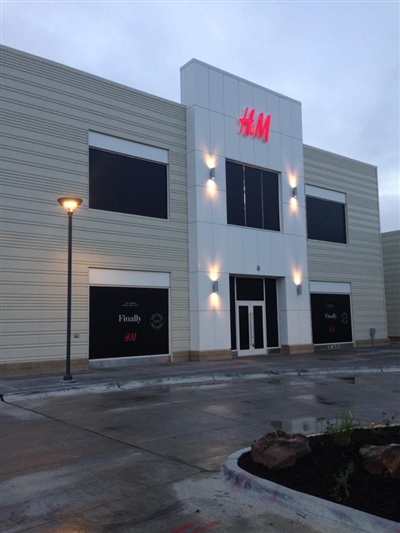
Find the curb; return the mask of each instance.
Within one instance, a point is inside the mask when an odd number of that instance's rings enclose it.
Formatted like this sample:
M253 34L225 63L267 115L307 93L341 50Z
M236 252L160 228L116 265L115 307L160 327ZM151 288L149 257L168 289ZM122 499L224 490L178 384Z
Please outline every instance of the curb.
M120 390L132 390L149 387L180 385L220 383L230 381L260 380L282 376L292 376L307 377L325 375L329 374L334 375L344 374L349 375L400 372L400 366L382 366L377 367L350 367L328 368L292 369L270 370L261 372L202 374L153 378L145 378L127 381L106 383L95 383L91 385L68 385L68 382L57 387L53 384L46 390L31 390L5 393L0 395L2 401L11 401L19 399L28 399L32 398L39 399L44 397L70 395L75 394L112 392Z
M304 519L301 523L328 533L399 533L400 529L399 523L382 518L307 494L302 493L252 475L238 466L238 459L244 453L248 452L252 448L245 448L232 454L226 461L221 475L232 488L237 491L247 491L257 496L267 505L266 510L296 520Z

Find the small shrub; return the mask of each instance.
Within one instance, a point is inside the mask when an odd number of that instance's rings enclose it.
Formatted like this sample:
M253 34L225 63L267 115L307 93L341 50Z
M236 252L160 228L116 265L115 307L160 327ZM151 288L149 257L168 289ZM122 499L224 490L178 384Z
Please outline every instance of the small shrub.
M350 481L351 476L354 474L355 470L353 462L350 462L345 470L339 470L339 474L335 478L335 483L334 487L332 491L332 495L337 502L349 499L351 494Z
M353 430L356 426L354 419L353 414L350 410L345 418L336 419L335 424L327 420L327 427L324 434L332 435L334 439L337 446L345 446L351 444L351 437Z
M396 412L390 417L389 418L386 412L382 412L383 420L383 425L386 427L390 427L394 420L398 415L398 412Z

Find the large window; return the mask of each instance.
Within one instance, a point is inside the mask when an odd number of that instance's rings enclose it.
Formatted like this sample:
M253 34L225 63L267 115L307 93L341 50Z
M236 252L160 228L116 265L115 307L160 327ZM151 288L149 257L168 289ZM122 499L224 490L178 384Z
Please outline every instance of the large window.
M89 208L166 219L168 215L168 200L167 167L165 155L166 151L98 134L92 134L89 138Z
M91 286L90 292L89 359L113 358L150 355L160 355L169 353L169 330L168 289L153 288L111 287Z
M315 187L306 186L307 230L308 239L339 243L347 243L346 224L346 198L344 194Z
M313 344L328 344L348 342L352 342L352 331L350 301L350 296L342 294L311 294L311 310L312 322Z
M278 231L280 230L279 203L279 181L277 173L272 172L257 168L247 166L229 161L226 161L226 168L227 198L227 220L228 224Z

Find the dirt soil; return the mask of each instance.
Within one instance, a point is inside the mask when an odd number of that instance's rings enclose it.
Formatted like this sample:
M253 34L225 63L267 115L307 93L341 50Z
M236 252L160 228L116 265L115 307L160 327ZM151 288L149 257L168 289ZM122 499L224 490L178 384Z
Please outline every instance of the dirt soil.
M295 466L280 470L271 470L264 466L254 463L249 452L242 455L238 461L238 466L256 476L287 487L294 490L357 509L368 513L394 521L400 522L400 480L396 480L377 476L367 473L362 466L362 459L358 451L361 446L368 444L375 445L400 444L400 426L386 428L358 429L353 431L351 445L340 447L336 446L333 437L329 435L310 437L309 441L312 452L297 460ZM332 494L336 485L336 476L342 471L346 470L352 461L354 468L354 473L350 476L348 485L349 489L348 496L342 490L340 502Z

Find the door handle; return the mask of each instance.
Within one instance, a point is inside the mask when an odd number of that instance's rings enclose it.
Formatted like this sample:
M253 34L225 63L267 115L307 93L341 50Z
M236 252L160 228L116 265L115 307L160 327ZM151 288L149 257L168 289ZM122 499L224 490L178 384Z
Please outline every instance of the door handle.
M250 337L251 335L250 343L253 348L254 348L254 320L253 313L250 312L249 314L250 318Z

